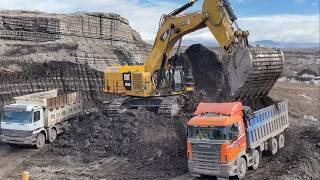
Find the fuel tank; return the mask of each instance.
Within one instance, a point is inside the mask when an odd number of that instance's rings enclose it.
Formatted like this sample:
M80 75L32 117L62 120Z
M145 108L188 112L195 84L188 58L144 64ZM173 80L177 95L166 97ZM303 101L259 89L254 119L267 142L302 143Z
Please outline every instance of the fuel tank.
M233 54L226 55L222 58L226 59L227 65L225 67L228 74L227 77L230 89L230 96L232 99L239 100L254 99L262 97L267 95L283 72L284 68L284 61L285 63L283 52L279 49L272 48L254 47L238 47L234 49Z

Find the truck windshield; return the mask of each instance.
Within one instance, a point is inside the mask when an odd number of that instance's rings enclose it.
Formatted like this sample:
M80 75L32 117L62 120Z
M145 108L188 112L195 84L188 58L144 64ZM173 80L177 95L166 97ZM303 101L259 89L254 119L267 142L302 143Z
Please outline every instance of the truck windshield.
M188 138L204 140L228 140L227 128L225 127L188 127Z
M2 112L1 121L3 122L14 123L18 123L27 124L32 122L32 112L28 112L24 111L23 112L11 111L4 111Z

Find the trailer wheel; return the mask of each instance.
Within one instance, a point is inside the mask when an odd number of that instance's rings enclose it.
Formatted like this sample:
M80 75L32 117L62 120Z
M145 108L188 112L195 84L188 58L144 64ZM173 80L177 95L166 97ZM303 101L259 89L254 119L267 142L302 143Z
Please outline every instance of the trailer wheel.
M280 134L278 138L278 143L279 149L282 149L284 147L285 143L285 138L283 134Z
M252 164L251 169L255 170L258 169L260 158L260 154L258 150L254 150L252 158Z
M51 143L55 141L57 137L57 132L55 128L52 128L49 133L49 142Z
M36 143L36 145L35 145L37 149L41 149L45 144L45 135L43 133L39 133L37 136Z
M247 165L246 160L242 157L238 160L237 167L237 175L238 179L244 179L246 174L247 169Z
M272 138L271 141L269 152L271 155L275 155L277 153L278 149L278 144L276 138Z

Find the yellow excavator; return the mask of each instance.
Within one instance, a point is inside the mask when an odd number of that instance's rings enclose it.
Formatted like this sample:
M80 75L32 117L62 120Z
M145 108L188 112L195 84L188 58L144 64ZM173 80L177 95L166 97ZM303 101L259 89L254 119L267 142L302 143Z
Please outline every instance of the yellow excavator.
M183 72L182 67L176 65L176 58L169 58L177 42L181 40L185 35L207 27L211 32L225 53L225 61L231 61L235 68L229 72L231 78L229 83L233 84L231 91L233 97L238 99L245 98L252 98L267 94L278 78L282 71L284 58L282 52L276 49L258 48L249 46L248 39L249 32L241 30L236 22L237 18L228 0L204 0L202 11L193 13L181 14L186 10L195 4L198 0L191 0L190 2L175 10L168 14L163 15L160 21L160 26L151 52L144 65L136 66L123 66L107 67L105 74L105 85L104 92L109 93L119 94L123 96L115 100L110 104L108 110L110 114L118 114L124 106L131 108L143 107L157 109L159 113L164 115L173 116L177 114L179 110L179 106L177 100L178 95L190 91L194 91L194 85L191 79Z

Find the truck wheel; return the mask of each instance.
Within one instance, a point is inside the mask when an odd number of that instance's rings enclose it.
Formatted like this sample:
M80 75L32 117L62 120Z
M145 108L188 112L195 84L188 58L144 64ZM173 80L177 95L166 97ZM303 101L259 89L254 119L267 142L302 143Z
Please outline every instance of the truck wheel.
M50 130L49 139L50 144L51 143L55 141L57 137L57 132L55 128L53 128Z
M284 147L285 143L285 138L283 134L280 134L278 138L278 143L279 149L282 149Z
M68 122L65 126L65 133L69 132L71 128L71 124L69 123Z
M36 140L36 145L35 145L37 149L41 149L45 144L45 135L43 133L39 133Z
M241 157L238 162L237 165L237 175L238 179L244 179L246 174L247 169L247 165L246 160L242 157Z
M258 150L254 150L252 158L252 164L251 169L255 170L258 169L260 158L260 154Z
M278 144L276 138L272 138L270 146L270 150L268 151L272 154L270 155L275 155L277 153L278 149Z

